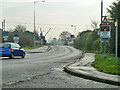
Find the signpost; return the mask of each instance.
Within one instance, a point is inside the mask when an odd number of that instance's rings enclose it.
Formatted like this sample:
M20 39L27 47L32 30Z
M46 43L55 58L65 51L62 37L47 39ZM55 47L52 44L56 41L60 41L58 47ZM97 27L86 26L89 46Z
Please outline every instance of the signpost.
M8 32L3 32L3 37L4 41L7 41L8 36Z
M115 49L116 61L116 65L117 63L117 49L118 45L117 47L118 41L118 21L117 19L115 24L116 30L116 42Z
M108 40L111 36L111 28L110 24L107 19L105 15L104 18L101 24L100 25L100 40L102 41L99 41L103 43L104 41L104 59L106 59L106 43L108 43Z
M75 36L74 35L70 35L71 40L74 41L75 40Z
M12 33L14 34L13 37L14 43L19 43L19 38L18 31L16 30Z
M43 41L42 37L43 35L41 27L40 29L40 40L39 38L40 42L40 45L43 45Z

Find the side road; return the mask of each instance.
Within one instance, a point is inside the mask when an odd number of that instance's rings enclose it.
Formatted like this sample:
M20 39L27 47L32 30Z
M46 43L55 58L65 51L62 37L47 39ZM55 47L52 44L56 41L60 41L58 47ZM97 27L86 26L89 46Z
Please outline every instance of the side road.
M83 53L82 57L84 58L80 58L82 59L76 61L76 62L70 64L64 67L64 71L66 71L66 72L71 74L77 76L84 78L93 80L101 82L115 85L119 85L120 87L120 76L116 75L113 75L100 72L91 65L92 63L95 59L95 54L93 53L84 53L86 54Z
M52 49L52 47L50 46L44 46L42 47L34 49L26 50L24 50L28 53L43 53Z

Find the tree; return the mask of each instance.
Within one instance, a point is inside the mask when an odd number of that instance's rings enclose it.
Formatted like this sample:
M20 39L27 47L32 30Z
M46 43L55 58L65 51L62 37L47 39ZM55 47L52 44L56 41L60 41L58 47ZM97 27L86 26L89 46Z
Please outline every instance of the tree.
M19 32L25 32L26 31L26 27L22 25L18 25L15 27L15 31L16 30Z
M109 8L107 8L107 10L109 14L110 18L111 18L113 23L111 23L113 27L111 28L113 28L112 31L112 37L111 37L113 40L115 40L110 43L113 44L113 42L115 42L115 41L116 40L112 38L115 38L115 29L114 24L117 18L118 20L118 57L120 57L120 1L118 0L116 1L118 2L113 2L112 5L109 6ZM115 44L114 47L115 49Z
M99 22L94 19L94 20L91 21L91 25L94 30L96 30Z
M59 35L60 40L64 42L64 44L67 44L67 38L70 38L71 33L67 31L63 31L60 35L60 37Z

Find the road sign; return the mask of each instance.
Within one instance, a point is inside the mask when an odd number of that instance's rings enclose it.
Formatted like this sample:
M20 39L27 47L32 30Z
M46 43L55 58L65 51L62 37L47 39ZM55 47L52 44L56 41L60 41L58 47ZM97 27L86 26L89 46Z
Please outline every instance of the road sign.
M15 38L15 36L18 37L18 31L16 30L13 32L14 36Z
M106 16L100 25L100 38L110 38L111 34L111 28L110 24L107 19Z
M107 43L110 41L107 39L100 39L102 43L106 42Z
M106 16L105 16L101 24L104 25L110 25L110 24L107 19Z
M74 41L75 40L75 36L74 35L70 35L71 40Z
M14 43L19 43L19 35L17 30L16 30L12 33L14 34L13 37Z
M3 38L6 42L8 37L8 32L3 32Z
M19 37L13 37L14 41L14 43L19 43Z

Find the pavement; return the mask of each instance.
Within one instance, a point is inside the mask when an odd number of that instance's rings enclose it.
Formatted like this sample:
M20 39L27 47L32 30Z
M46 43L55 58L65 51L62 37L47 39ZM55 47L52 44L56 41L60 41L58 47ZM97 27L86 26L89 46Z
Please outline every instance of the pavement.
M95 54L93 53L83 53L81 57L82 58L78 60L72 63L71 63L64 67L64 71L65 71L70 74L84 78L97 81L100 82L106 83L114 85L116 85L120 86L120 76L116 75L108 74L101 72L100 72L91 65L92 63L95 59Z
M52 49L51 46L45 46L38 48L34 49L24 50L28 53L43 53Z

